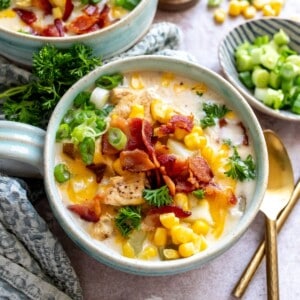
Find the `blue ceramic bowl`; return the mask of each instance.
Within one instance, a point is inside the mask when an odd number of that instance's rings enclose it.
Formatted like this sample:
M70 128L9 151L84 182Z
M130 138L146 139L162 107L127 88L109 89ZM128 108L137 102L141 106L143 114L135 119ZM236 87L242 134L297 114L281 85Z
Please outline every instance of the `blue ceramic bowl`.
M262 130L256 117L248 103L233 86L216 73L196 64L177 59L164 56L142 56L124 59L109 63L93 71L73 85L62 98L56 107L50 120L46 134L44 152L39 148L33 156L43 156L43 160L36 159L30 163L43 173L48 198L53 212L61 226L73 241L88 254L100 262L119 270L135 274L152 276L176 274L197 268L220 255L235 243L247 229L257 214L267 185L268 171L268 162L266 146ZM166 261L147 261L127 258L113 251L102 243L93 239L89 234L80 227L61 199L53 174L55 163L55 134L65 113L71 106L76 95L94 83L95 79L104 74L120 72L134 72L136 71L152 71L171 72L205 84L212 90L218 93L231 108L238 113L253 142L256 160L257 172L253 198L248 201L245 211L238 224L217 242L206 250L188 258ZM30 156L31 149L27 155L21 148L16 147L16 139L21 139L26 128L30 137L33 133L34 127L26 125L21 125L14 122L2 121L3 127L0 120L0 138L4 137L0 142L0 157L16 160L24 160L24 156ZM37 137L39 135L37 146L41 144L42 136L39 129L35 128ZM17 126L22 126L22 133L20 137L16 137ZM1 148L2 140L5 140L7 149L5 153ZM32 146L31 138L22 138L22 142L27 141ZM20 156L15 152L21 149Z
M290 121L300 121L300 116L291 112L282 110L275 110L265 105L260 101L254 97L253 91L245 87L238 77L238 74L235 65L234 53L236 48L241 44L245 42L253 42L256 37L264 35L269 35L270 37L280 29L282 29L287 33L290 38L290 42L289 46L300 54L300 23L292 20L279 18L276 18L271 18L257 19L243 23L230 31L223 39L219 46L218 54L221 67L226 77L242 94L250 104L252 106L258 110L263 112L276 118L284 119Z
M67 48L76 43L84 43L92 48L95 56L100 56L104 59L111 57L123 52L132 46L146 33L154 18L156 11L158 0L142 0L136 8L125 17L119 21L103 29L85 34L75 36L61 37L49 37L33 36L11 31L9 29L0 27L0 54L13 61L21 65L30 67L32 63L32 56L33 52L37 52L43 45L50 44L60 48Z

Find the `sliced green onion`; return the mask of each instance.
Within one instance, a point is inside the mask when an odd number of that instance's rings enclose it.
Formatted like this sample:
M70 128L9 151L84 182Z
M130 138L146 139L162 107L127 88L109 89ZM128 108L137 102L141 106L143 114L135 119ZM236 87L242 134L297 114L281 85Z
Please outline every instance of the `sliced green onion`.
M121 129L112 127L108 129L108 142L111 143L109 144L115 148L115 149L120 150L124 149L127 143L127 137L126 135Z
M62 183L63 183L69 180L70 178L70 173L67 167L64 163L59 163L61 164L56 165L54 169L54 176L57 182Z
M81 157L83 162L87 165L91 164L93 161L95 149L95 142L93 138L89 137L85 137L81 143L79 145L79 149Z
M68 124L64 123L62 125L61 123L56 133L56 141L63 141L61 140L66 139L70 137L70 126Z

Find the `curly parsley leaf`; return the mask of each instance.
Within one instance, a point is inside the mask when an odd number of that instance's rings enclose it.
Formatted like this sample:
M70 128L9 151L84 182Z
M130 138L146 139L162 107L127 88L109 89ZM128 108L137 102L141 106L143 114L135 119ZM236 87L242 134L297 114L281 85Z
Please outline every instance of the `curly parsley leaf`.
M142 218L141 213L141 208L138 206L127 206L119 209L117 216L115 218L115 222L116 226L122 235L122 236L127 237L133 230L138 229L141 223Z
M28 84L10 88L0 93L0 99L4 99L3 111L6 119L30 124L42 127L46 127L51 113L62 96L75 82L95 68L101 65L101 59L97 57L93 57L91 48L83 44L75 44L67 49L60 49L56 48L52 45L46 45L37 52L33 54L32 79ZM34 111L27 101L32 102L36 102ZM23 107L22 111L15 107Z
M203 111L204 111L206 115L200 122L201 122L201 126L204 128L208 127L213 126L216 124L216 119L220 119L224 117L230 110L225 105L221 105L210 103L204 103L203 106Z
M168 187L165 185L157 189L144 189L143 192L143 197L147 202L150 205L158 207L168 205L172 203L172 197L170 196Z
M11 1L9 0L0 0L0 10L3 10L9 8Z
M255 166L255 164L251 155L249 154L245 160L242 160L235 146L233 155L230 158L229 156L229 160L228 164L229 170L225 172L227 176L240 181L254 179L256 175Z

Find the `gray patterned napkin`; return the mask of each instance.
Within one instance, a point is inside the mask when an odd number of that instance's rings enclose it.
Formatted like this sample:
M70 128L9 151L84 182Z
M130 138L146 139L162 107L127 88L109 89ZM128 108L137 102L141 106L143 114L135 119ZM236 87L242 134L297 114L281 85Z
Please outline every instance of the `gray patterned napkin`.
M78 300L83 298L82 292L79 281L69 259L58 241L51 233L46 222L38 214L34 206L35 202L32 192L42 197L41 187L33 187L30 180L26 182L21 179L8 177L2 174L6 171L0 169L0 299L21 300L25 299L40 300L66 300L71 299ZM195 61L193 57L185 52L176 50L179 46L181 38L181 32L177 26L171 23L162 22L153 24L146 35L134 46L126 52L103 62L105 63L126 57L147 54L156 54L172 56L186 60ZM30 72L12 64L0 56L0 91L13 85L23 84L29 81L31 76ZM0 120L2 115L0 106Z

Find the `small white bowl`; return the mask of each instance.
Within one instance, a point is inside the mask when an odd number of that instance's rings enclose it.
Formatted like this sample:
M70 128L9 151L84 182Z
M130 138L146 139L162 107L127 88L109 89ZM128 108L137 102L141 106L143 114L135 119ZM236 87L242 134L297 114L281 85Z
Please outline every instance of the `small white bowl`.
M269 35L270 37L280 29L282 29L287 33L290 38L289 46L300 54L300 23L292 20L280 18L276 18L271 18L257 19L246 22L234 28L227 34L219 45L218 54L219 62L226 77L243 95L249 102L249 104L258 110L271 116L289 121L300 121L300 115L298 115L286 110L277 110L270 108L254 97L254 93L246 87L243 84L239 79L235 64L234 53L236 48L241 44L245 42L253 42L256 37L264 35Z
M0 53L7 58L21 65L30 67L32 63L32 54L40 49L43 45L48 44L53 45L59 48L67 48L76 43L83 43L93 49L94 55L99 56L104 59L114 56L128 49L132 46L146 33L153 21L156 11L158 0L142 0L135 9L119 21L109 26L99 30L81 35L61 37L51 37L35 36L18 32L14 32L6 28L0 27Z

